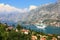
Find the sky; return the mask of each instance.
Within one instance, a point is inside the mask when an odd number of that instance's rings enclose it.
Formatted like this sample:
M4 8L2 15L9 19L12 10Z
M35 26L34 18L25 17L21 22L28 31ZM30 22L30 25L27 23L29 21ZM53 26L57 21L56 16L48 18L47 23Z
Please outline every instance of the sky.
M3 3L3 4L7 4L13 6L17 8L27 8L32 5L38 6L43 4L52 3L56 2L56 0L0 0L0 4Z

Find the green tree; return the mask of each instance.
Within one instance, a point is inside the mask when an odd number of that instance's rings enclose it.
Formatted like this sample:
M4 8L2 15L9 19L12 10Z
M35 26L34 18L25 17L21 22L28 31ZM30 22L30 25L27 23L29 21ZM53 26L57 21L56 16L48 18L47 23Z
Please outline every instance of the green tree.
M16 28L19 30L22 29L22 26L18 24Z

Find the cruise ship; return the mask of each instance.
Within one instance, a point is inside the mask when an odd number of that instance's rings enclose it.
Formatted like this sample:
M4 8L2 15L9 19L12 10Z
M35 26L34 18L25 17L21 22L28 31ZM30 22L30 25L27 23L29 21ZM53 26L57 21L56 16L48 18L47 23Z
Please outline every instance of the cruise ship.
M46 24L40 23L36 23L34 24L37 28L44 29L48 26Z

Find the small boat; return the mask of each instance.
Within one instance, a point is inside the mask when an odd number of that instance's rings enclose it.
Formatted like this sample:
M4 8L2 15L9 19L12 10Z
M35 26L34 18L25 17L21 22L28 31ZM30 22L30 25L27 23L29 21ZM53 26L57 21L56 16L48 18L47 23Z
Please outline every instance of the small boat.
M40 23L35 23L35 26L38 28L44 29L48 26L46 24Z

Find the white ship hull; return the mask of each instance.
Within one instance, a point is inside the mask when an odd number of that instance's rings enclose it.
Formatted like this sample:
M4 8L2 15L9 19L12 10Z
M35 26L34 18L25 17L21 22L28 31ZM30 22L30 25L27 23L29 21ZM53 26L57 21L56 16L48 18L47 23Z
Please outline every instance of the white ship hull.
M39 23L41 24L37 23L34 25L38 28L39 28L43 29L47 27L45 24L41 23Z

